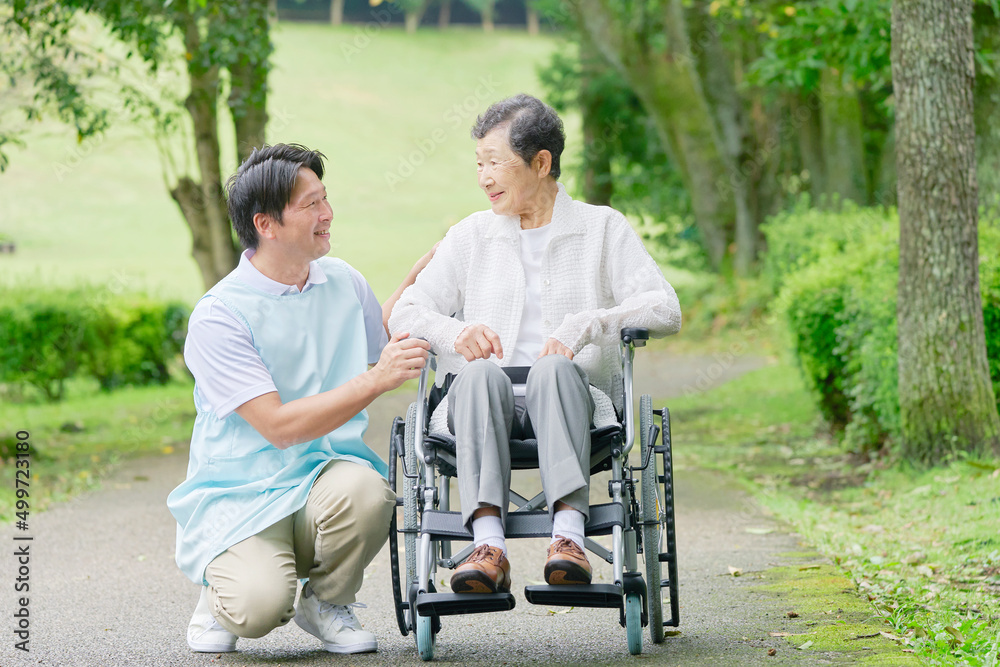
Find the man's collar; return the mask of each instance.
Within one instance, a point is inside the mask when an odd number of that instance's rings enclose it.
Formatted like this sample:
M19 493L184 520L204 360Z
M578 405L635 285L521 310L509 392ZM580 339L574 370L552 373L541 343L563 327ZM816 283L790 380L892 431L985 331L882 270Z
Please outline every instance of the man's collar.
M298 294L300 289L295 285L287 285L271 279L259 271L249 259L257 252L253 249L247 249L242 254L237 269L237 276L241 281L258 290L274 295ZM327 282L326 276L315 260L309 263L309 275L301 292L307 292L311 287Z

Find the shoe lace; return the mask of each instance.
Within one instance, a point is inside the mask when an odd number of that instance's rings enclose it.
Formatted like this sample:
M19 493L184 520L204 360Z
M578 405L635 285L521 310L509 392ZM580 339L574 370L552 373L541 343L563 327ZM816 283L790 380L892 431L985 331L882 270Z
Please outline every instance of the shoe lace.
M490 560L492 555L491 548L489 545L484 544L476 548L468 557L465 561L470 563Z
M354 613L354 609L368 608L366 604L356 602L345 605L335 605L331 603L324 602L320 602L319 611L321 615L332 614L331 622L339 622L342 627L349 627L355 629L361 629L361 625Z
M577 544L571 539L559 536L556 542L552 543L550 547L552 553L570 553L576 555L580 554L581 550Z

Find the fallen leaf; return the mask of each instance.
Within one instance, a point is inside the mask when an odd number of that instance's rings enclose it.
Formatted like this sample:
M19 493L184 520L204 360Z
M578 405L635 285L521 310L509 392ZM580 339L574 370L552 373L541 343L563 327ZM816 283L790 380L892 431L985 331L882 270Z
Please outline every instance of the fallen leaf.
M752 527L745 528L745 532L752 534L761 535L770 534L768 533L774 532L774 528Z
M734 566L728 566L728 570L731 575L735 577L741 576L743 572L742 568L732 567Z
M797 647L799 650L803 650L807 649L812 646L814 642L811 640Z
M944 628L955 640L959 644L965 644L965 639L961 632L952 626L948 626Z
M902 641L902 638L891 633L883 631L882 630L879 634L884 637L893 641Z
M772 648L770 649L769 649L767 653L769 656L773 656L777 653L776 649Z
M789 618L795 618L800 617L798 613L794 611L790 611L785 614Z

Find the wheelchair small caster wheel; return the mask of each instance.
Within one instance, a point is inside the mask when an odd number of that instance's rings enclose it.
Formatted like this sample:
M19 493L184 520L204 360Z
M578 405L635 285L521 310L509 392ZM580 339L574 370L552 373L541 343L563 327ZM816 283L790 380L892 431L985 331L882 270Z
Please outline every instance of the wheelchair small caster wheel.
M424 616L416 615L416 640L417 646L420 656L423 661L428 661L432 660L434 656L435 640L435 634L433 630L433 618L429 616Z
M641 596L636 593L626 594L625 607L626 630L629 654L638 655L642 653L642 626L641 622L642 608L642 603Z

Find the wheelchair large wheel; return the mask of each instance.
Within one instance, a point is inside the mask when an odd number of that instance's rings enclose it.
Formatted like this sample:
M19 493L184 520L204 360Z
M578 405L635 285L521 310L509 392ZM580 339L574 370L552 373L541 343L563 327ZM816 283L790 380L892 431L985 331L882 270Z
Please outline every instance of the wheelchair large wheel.
M400 561L398 549L398 532L397 511L391 513L389 532L390 562L394 601L398 628L403 636L409 635L410 627L406 610L408 606L404 607L403 598L409 586L410 581L401 582L400 573ZM398 481L398 462L397 457L401 455L399 447L402 443L404 424L400 417L395 417L392 427L390 438L388 468L388 482L392 491L398 495L398 488L406 489L405 478L401 485Z
M651 640L655 645L664 641L661 581L661 570L659 556L661 510L662 506L657 491L657 464L655 452L648 452L656 443L649 441L650 426L654 424L650 395L642 395L640 401L640 419L639 430L642 460L646 461L648 455L648 464L641 474L641 505L642 539L645 567L645 581L647 588L648 623Z
M661 429L663 448L663 494L661 498L663 502L663 530L661 534L665 542L665 554L668 566L668 580L671 614L667 624L673 627L679 627L679 588L677 558L676 527L674 512L674 497L671 423L669 409L665 407L662 410L662 425Z
M416 559L417 551L418 507L418 498L414 487L415 483L414 479L405 478L403 486L404 530L404 547L406 563L406 575L407 589L417 583ZM416 421L417 403L410 403L407 413L404 431L404 446L403 459L405 463L404 469L411 475L418 475L417 460L415 446ZM408 626L415 630L415 612L411 608Z
M629 654L638 655L642 653L642 603L641 596L637 593L627 593L625 601L625 612L626 630Z

